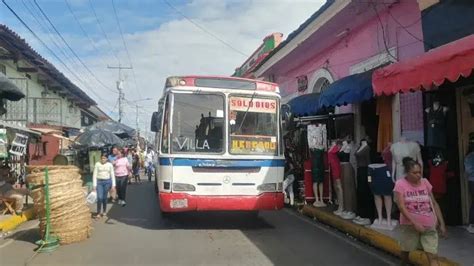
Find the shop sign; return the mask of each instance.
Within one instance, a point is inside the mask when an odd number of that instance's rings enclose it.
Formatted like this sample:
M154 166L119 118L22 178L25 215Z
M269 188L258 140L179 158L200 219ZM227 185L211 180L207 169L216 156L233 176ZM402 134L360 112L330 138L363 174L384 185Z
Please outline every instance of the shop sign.
M277 147L276 137L261 137L251 136L247 137L241 136L231 136L231 152L235 154L254 154L252 153L259 154L275 154Z
M308 79L306 75L301 76L297 77L297 81L298 89L299 92L303 92L307 90L308 86Z
M248 110L249 112L268 113L276 113L277 108L277 104L276 100L266 99L261 99L241 97L230 97L230 111L241 111L245 112Z

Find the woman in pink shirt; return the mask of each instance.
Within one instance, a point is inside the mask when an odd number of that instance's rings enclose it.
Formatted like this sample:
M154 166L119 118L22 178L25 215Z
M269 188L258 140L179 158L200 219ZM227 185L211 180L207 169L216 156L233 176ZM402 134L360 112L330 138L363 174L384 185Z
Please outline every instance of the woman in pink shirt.
M438 227L442 236L446 236L446 228L442 214L438 204L432 194L432 187L427 179L422 178L421 167L419 163L409 157L405 157L403 160L406 176L396 182L394 190L395 194L395 199L401 213L400 218L401 232L400 241L400 245L402 252L402 260L404 264L409 264L409 252L417 249L421 247L427 254L430 265L437 265L438 235L437 229Z
M126 205L125 199L126 197L126 191L127 187L128 179L131 175L131 166L127 158L122 155L124 155L123 150L119 150L116 155L117 155L117 157L113 164L114 166L114 172L116 179L116 188L118 196L118 202L122 207Z

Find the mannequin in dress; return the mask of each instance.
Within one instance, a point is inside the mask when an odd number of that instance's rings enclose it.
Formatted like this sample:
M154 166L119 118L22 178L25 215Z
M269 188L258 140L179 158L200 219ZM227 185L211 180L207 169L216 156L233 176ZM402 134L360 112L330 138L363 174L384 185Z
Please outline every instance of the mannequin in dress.
M326 126L325 124L311 124L307 126L308 134L308 146L311 151L312 169L313 186L313 190L315 198L314 207L325 207L326 205L323 201L323 191L324 187L323 185L325 172L324 163L324 154L327 149L327 143L326 139L327 135Z
M351 137L349 136L348 135L342 143L342 147L340 149L339 153L340 161L343 162L348 162L350 161L351 145Z
M341 180L341 166L338 154L342 143L335 140L332 140L330 148L328 152L328 157L330 170L330 174L333 181L333 185L336 192L337 199L338 205L338 209L334 213L341 216L344 210L344 205L343 190Z
M395 225L391 219L392 204L393 206L392 196L394 184L391 174L387 165L385 164L369 164L368 176L369 182L374 196L374 200L378 219L375 220L372 227L377 228L393 230ZM387 216L387 223L383 219L383 206L384 204Z
M283 190L285 202L287 201L289 196L289 202L292 207L294 204L294 196L293 183L295 180L293 163L289 162L288 165L288 169L286 173L285 174L285 178L283 182Z
M392 156L392 176L394 183L399 179L404 178L405 174L403 165L402 161L404 157L410 157L416 161L421 164L421 169L423 169L423 164L420 147L418 143L407 140L405 136L402 136L399 142L393 143L390 149Z
M370 163L370 148L368 144L367 140L362 140L360 146L355 155L356 156L357 170L357 214L361 217L355 218L360 222L354 221L359 224L370 224L370 218L372 218L374 213L374 203L371 191L368 182L368 166Z

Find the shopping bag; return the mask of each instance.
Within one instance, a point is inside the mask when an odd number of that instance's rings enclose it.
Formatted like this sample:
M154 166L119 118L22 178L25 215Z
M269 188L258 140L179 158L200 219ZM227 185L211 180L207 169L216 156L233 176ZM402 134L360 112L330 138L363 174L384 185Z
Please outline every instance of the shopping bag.
M87 199L87 203L91 204L96 203L97 199L97 193L94 191L90 192L87 196L86 201Z

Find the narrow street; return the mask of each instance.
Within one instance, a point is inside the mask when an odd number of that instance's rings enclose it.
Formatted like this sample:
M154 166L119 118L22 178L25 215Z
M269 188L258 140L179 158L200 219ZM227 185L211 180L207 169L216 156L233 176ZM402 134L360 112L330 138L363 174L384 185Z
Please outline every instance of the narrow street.
M72 264L89 265L205 265L392 265L397 263L396 259L370 247L352 240L344 235L304 217L289 209L276 212L261 212L257 218L244 213L194 213L177 215L170 219L161 218L151 182L129 186L128 195L128 205L124 207L114 205L109 211L109 220L94 222L94 231L92 237L84 242L60 247L57 251L49 254L39 254L27 262L34 255L35 242L39 237L36 227L13 236L17 240L0 247L1 265L68 265Z

